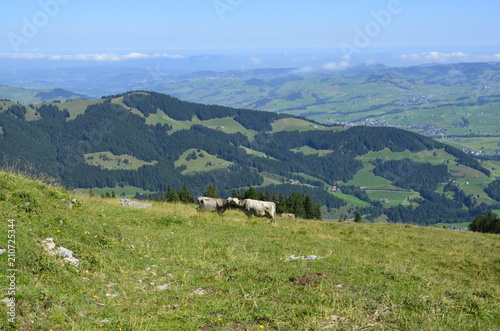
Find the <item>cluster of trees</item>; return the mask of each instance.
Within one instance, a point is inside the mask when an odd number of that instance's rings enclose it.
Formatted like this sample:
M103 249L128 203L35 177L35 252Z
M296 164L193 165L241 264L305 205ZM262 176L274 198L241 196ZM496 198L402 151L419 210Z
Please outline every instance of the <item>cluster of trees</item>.
M135 196L136 199L144 200L146 199L150 201L165 202L172 202L191 203L195 203L194 197L186 184L184 184L182 190L177 190L172 188L168 184L166 192L161 192L154 194L143 194L145 195L137 194Z
M500 202L500 179L496 179L495 181L491 182L488 186L484 191L493 199Z
M394 186L420 191L432 191L436 189L437 185L448 181L450 177L447 166L443 164L441 165L432 165L428 163L421 163L408 159L383 161L379 159L374 161L373 163L376 167L372 170L374 174L390 180Z
M421 191L420 194L422 198L412 199L410 207L399 205L388 208L368 207L359 209L363 214L370 215L368 219L374 219L384 214L388 217L388 221L394 223L404 223L422 225L430 225L438 223L445 223L468 222L472 218L481 213L486 214L492 207L484 203L478 204L473 197L464 194L460 189L457 194L454 194L453 198L446 197L446 192L442 194L429 191Z
M20 105L15 104L13 105L7 109L7 113L8 112L13 115L19 119L24 120L27 112L25 107Z
M308 195L293 191L288 197L281 193L272 193L268 190L264 192L257 191L252 186L242 193L234 189L232 196L240 199L251 199L275 202L277 211L277 214L286 213L292 213L296 215L296 217L307 219L320 219L322 218L320 205L313 202L313 199Z
M294 192L301 193L299 194L310 196L314 202L327 207L328 208L338 208L342 207L346 205L345 201L333 195L328 193L323 187L320 189L313 187L301 185L285 184L276 185L276 184L266 186L265 188L257 188L258 192L263 194L266 196L274 196L278 195L289 196Z
M479 214L469 226L469 230L478 232L489 233L500 234L500 218L496 216L490 211L485 217L483 214Z

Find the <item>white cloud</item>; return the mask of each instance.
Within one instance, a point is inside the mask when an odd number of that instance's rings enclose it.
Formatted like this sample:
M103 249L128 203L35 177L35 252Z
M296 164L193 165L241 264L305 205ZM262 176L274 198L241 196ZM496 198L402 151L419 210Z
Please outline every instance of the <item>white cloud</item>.
M46 59L56 61L87 61L110 62L114 62L126 60L140 59L157 58L178 59L182 59L185 57L181 55L162 54L158 53L153 55L136 52L131 52L131 53L119 55L120 54L106 53L92 53L70 54L54 54L32 53L0 53L0 58L32 60L37 59Z
M162 57L172 59L181 59L185 58L184 56L180 55L163 54L156 53L154 56L155 57Z
M256 57L252 57L249 59L252 64L257 65L262 65L262 60L260 58Z
M42 59L46 59L47 55L40 53L0 53L0 58L15 59L23 59L27 60Z
M402 59L413 62L418 62L422 63L429 62L438 62L442 63L451 62L455 62L460 61L464 62L468 61L472 62L485 61L500 61L500 54L495 54L491 55L485 54L471 54L465 53L460 51L456 52L445 53L433 51L433 52L420 53L410 54L403 54L398 57Z
M137 59L146 58L150 58L150 55L136 52L133 52L123 56L124 59Z
M325 64L324 64L322 68L325 70L334 71L347 69L350 65L351 64L347 61L342 61L338 63L336 62L329 62Z

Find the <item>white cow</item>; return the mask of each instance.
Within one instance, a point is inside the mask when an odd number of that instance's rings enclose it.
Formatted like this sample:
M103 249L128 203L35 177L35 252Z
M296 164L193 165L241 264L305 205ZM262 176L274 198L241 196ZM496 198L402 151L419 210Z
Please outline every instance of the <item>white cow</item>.
M215 198L205 197L201 196L197 198L198 203L197 210L197 211L201 212L202 211L207 211L216 212L221 216L227 209L229 207L227 199Z
M276 222L276 206L274 202L263 201L251 199L240 200L236 198L228 198L228 204L232 207L239 209L245 213L249 218L254 215L260 217L266 217L270 218L271 222Z

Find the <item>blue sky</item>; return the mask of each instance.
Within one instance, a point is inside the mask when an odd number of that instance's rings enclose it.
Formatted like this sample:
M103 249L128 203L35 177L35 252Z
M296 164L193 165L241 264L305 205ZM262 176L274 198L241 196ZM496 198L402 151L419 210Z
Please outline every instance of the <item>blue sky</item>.
M285 64L313 65L336 69L349 65L354 61L408 63L474 61L500 61L500 18L500 2L489 0L464 1L398 0L365 0L345 1L323 0L184 0L180 1L156 0L129 1L103 0L26 0L3 2L0 26L0 61L15 60L30 60L112 62L151 59L179 60L198 54L221 54L238 50L240 58L246 58L249 66L264 66L267 58L260 49L279 49L273 63L277 61L278 55ZM322 50L331 49L330 56L314 56ZM314 64L314 58L321 58L320 63Z

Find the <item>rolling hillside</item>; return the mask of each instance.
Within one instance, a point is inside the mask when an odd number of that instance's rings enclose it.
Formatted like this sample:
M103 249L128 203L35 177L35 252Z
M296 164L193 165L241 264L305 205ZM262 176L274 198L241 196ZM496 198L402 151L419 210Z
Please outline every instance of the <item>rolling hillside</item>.
M0 85L0 99L4 99L25 104L31 104L45 102L53 102L55 101L64 102L76 99L90 99L89 97L84 95L72 92L59 88L37 89L32 89L22 88Z
M185 183L195 195L201 195L210 183L224 196L230 196L234 190L244 190L251 186L271 197L281 193L287 195L294 191L312 196L315 202L323 206L323 218L351 217L358 209L371 221L405 222L428 225L471 221L477 214L500 209L499 202L483 191L499 175L495 161L480 163L464 152L421 135L394 128L324 126L288 115L185 102L163 94L148 92L132 92L95 100L37 104L32 108L4 102L0 114L0 146L4 165L28 166L55 178L68 188L109 190L118 195L151 192L165 192L169 186L179 190Z
M238 211L228 211L222 219L213 214L197 214L194 205L154 203L151 208L137 209L117 204L118 199L101 199L73 195L61 188L10 173L0 172L0 212L14 235L15 244L2 241L0 247L10 259L12 266L0 265L2 274L11 276L11 293L4 292L5 311L11 313L12 323L6 318L0 319L0 329L43 330L281 330L361 329L394 330L495 330L499 324L499 236L398 224L362 224L279 219L275 225L261 219L249 220Z
M324 123L350 123L381 126L393 126L428 135L438 136L442 134L451 136L474 135L496 138L500 137L498 117L500 109L500 65L496 63L461 63L457 64L433 65L399 68L392 68L381 65L355 67L333 73L320 72L308 75L299 75L292 69L277 75L244 75L238 72L216 73L204 76L187 76L177 82L165 83L161 91L189 101L286 113L303 116ZM474 149L492 155L497 148L482 149Z
M42 89L58 87L88 95L98 96L140 89L166 93L186 101L299 115L321 123L343 123L351 125L382 126L397 127L440 139L444 142L487 159L498 159L500 151L499 115L500 109L500 67L498 63L458 63L454 64L431 64L419 66L395 68L378 65L349 67L344 70L303 73L294 68L223 71L206 71L180 75L169 75L158 72L152 73L142 68L127 68L107 67L92 69L75 68L68 70L35 72L29 70L16 79L7 72L3 73L4 84ZM0 97L27 104L51 99L35 97L35 90L0 87ZM150 117L151 121L166 121L162 112ZM64 92L58 100L62 101L76 97Z

